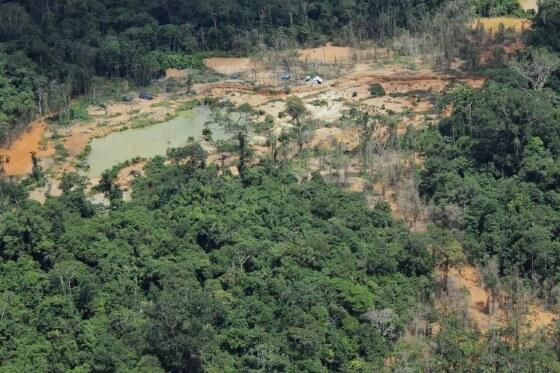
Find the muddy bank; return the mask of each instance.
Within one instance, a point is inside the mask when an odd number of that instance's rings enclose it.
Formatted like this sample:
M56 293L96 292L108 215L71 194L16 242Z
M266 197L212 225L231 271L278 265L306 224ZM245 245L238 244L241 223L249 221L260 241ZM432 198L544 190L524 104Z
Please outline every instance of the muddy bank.
M190 137L198 140L202 138L203 131L206 127L206 123L211 120L211 114L209 110L203 107L199 107L190 111L182 112L174 119L142 128L130 129L110 134L106 137L95 139L91 142L91 152L86 160L89 167L88 176L93 177L100 176L102 172L112 167L116 164L135 158L151 158L157 155L165 155L167 149L184 145ZM225 132L219 128L212 127L213 139L218 140L227 138Z
M8 148L0 148L0 155L5 155L8 159L4 166L6 175L11 176L22 176L30 173L32 169L32 163L31 154L34 153L40 158L52 156L55 152L51 142L43 141L47 127L44 121L40 120L31 123L27 131L20 135Z

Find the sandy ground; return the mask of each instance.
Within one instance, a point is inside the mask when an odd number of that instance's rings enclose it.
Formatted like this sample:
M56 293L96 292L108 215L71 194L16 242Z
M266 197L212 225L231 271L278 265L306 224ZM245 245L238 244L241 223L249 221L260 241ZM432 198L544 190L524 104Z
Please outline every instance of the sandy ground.
M358 134L356 129L339 126L337 121L350 104L359 104L387 114L409 113L402 116L398 129L402 132L409 125L420 126L427 122L437 120L432 105L427 99L408 94L415 91L442 92L453 82L460 82L479 88L485 80L479 77L455 77L436 72L426 67L412 71L405 66L393 64L380 67L376 64L360 62L342 76L334 79L326 79L322 86L299 82L290 82L291 93L285 92L281 83L274 79L276 86L258 89L249 81L222 81L194 86L199 99L206 95L229 101L237 105L248 103L256 110L260 110L274 118L277 133L290 126L288 117L279 118L279 114L285 109L285 100L291 95L297 95L302 98L311 117L331 125L314 130L310 145L328 149L335 140L344 144L347 149L354 149L358 144ZM136 119L148 119L155 122L164 120L167 114L173 113L178 106L192 98L180 94L173 97L162 95L151 101L135 100L131 103L118 103L108 104L106 109L92 108L90 112L92 121L58 131L70 156L70 160L52 167L47 186L31 191L31 198L43 203L47 195L60 195L57 180L63 171L72 170L76 155L81 153L91 139L103 136L124 127L130 127ZM39 156L49 158L53 153L52 145L42 148L40 142L45 142L46 127L44 122L39 121L32 124L29 131L24 134L7 149L0 149L0 153L8 154L10 158L7 168L8 174L17 175L28 173L31 169L30 151L36 151ZM450 281L467 290L469 315L482 331L504 323L503 312L498 311L494 316L487 315L482 311L488 295L480 284L475 268L465 267L461 271L453 270ZM222 74L249 73L254 69L262 69L260 63L248 58L212 58L205 61L208 66ZM299 58L320 63L332 63L351 58L352 53L349 48L329 46L299 52ZM124 197L128 199L131 193L130 186L136 175L142 174L145 160L124 169L118 174L117 183L124 191ZM396 192L387 186L376 183L372 203L383 195L397 218L403 218ZM533 328L549 325L556 316L536 305L531 305L529 319ZM363 192L367 181L359 175L357 165L350 165L347 170L347 190ZM368 87L374 83L380 83L388 95L376 98L369 97ZM168 71L168 76L180 78L184 76L182 71ZM92 200L107 204L106 199L101 195L95 195ZM412 230L425 231L425 223L420 222ZM267 147L257 147L261 153L268 151ZM273 74L262 70L259 74ZM90 180L90 187L98 181ZM399 93L396 98L390 93ZM310 164L318 160L310 159Z
M249 58L209 58L204 60L205 65L209 68L221 74L228 75L233 74L246 73L260 69L261 69L262 65L257 61L253 59Z
M217 73L222 74L227 79L233 79L232 75L237 75L234 80L241 79L248 80L257 85L262 86L277 86L281 81L281 76L285 73L283 69L279 67L273 68L267 67L264 61L250 58L209 58L204 60L206 67Z
M49 196L56 197L62 195L62 190L60 189L59 182L54 180L42 187L34 189L29 192L29 198L38 202L42 204L46 201L48 195Z
M130 186L135 177L139 175L143 175L143 171L144 167L147 163L147 160L142 160L120 170L115 183L117 185L123 190L127 190Z
M291 125L289 118L280 115L285 109L285 100L291 95L302 97L311 118L331 124L327 127L318 129L310 143L327 147L334 140L344 143L349 150L357 146L358 137L355 129L340 127L337 122L351 104L371 107L381 113L400 115L399 131L403 132L408 125L420 126L436 119L432 113L433 107L427 99L407 94L414 91L441 92L454 82L464 82L475 87L480 86L484 80L477 77L466 78L450 76L434 71L427 67L410 70L407 66L389 63L379 65L378 60L370 61L364 60L371 51L352 51L348 48L328 46L298 52L300 57L326 64L337 62L354 54L362 55L360 62L344 70L341 76L325 80L322 86L299 80L283 82L274 77L270 86L259 86L257 81L253 80L250 73L237 80L224 80L211 83L195 85L196 97L188 96L181 91L172 95L162 94L150 101L135 98L131 103L120 102L108 103L105 108L91 107L89 111L91 120L58 130L58 134L70 157L62 163L54 164L47 171L53 187L62 174L76 166L76 158L93 138L105 136L112 132L133 127L138 121L154 123L162 122L182 104L195 98L199 99L210 96L239 105L246 103L263 113L261 120L267 115L274 117L275 127L274 131L278 134ZM27 173L31 168L30 151L36 150L45 132L44 124L37 124L9 149L12 160L18 167L9 172ZM212 58L204 61L209 67L224 74L232 72L249 72L253 69L259 69L258 74L276 74L273 67L270 71L261 62L248 58ZM368 89L372 83L380 83L388 94L379 98L371 98ZM166 73L172 77L184 77L184 71L170 70ZM52 162L52 148L47 152L39 154ZM400 97L392 97L391 93L398 93Z
M479 18L473 23L473 27L483 26L485 30L492 34L499 30L500 25L504 25L506 28L512 28L516 30L514 31L521 32L528 30L531 26L531 21L527 19L511 17L493 17L489 18Z
M173 68L168 68L170 69L166 69L166 75L165 73L166 78L179 79L187 78L188 74L186 70L184 70Z
M0 155L5 155L10 159L5 165L6 176L18 176L30 173L32 168L31 153L35 152L38 157L47 157L54 154L54 149L51 142L46 145L40 145L48 125L43 121L35 121L30 125L28 130L24 133L7 148L0 148Z
M280 113L285 110L285 100L291 95L302 97L311 118L332 124L328 127L320 128L315 131L311 144L327 147L335 140L344 143L349 150L356 147L359 140L355 129L338 126L337 121L352 103L375 108L378 112L397 115L406 111L407 115L401 115L398 131L403 132L408 125L420 126L437 118L432 114L433 107L427 99L415 97L406 93L414 91L440 92L453 82L464 82L472 86L480 86L484 79L473 77L468 79L449 76L424 68L413 71L402 65L387 65L380 67L374 63L367 67L362 63L340 78L327 80L321 85L299 82L290 82L291 92L287 93L279 83L277 87L256 88L250 80L236 81L226 80L212 83L195 85L198 96L194 98L200 99L207 95L239 105L247 103L264 114L261 119L270 114L275 120L275 133L279 134L291 125L288 117L280 118ZM71 156L64 163L53 165L49 171L53 183L66 171L72 170L75 166L76 158L93 138L105 136L112 132L133 126L135 121L146 120L155 123L164 121L167 115L174 113L181 104L193 98L179 93L172 97L163 94L150 101L135 99L131 103L117 102L107 105L104 109L95 107L90 109L91 121L58 130L62 143ZM206 62L214 65L233 66L237 69L252 65L251 59L223 59L212 59ZM371 98L368 89L372 83L380 83L385 88L387 95L377 98ZM19 161L26 164L25 169L30 169L30 158L18 156ZM35 141L40 141L40 130L45 130L39 127ZM390 93L399 93L405 96L392 97ZM315 48L311 55L322 55ZM329 60L333 56L327 53L325 58ZM179 76L175 71L172 75Z
M460 271L456 269L451 269L449 277L451 287L452 286L466 289L467 293L468 315L472 322L483 332L498 327L502 327L508 324L504 309L498 308L492 316L484 312L486 303L488 299L488 294L480 282L480 277L476 269L471 266L464 266ZM557 319L556 315L543 309L543 307L535 303L529 304L529 311L526 317L526 327L527 331L532 331L549 326Z
M359 145L359 137L358 130L354 128L344 129L336 127L324 127L316 129L313 133L313 136L309 144L312 148L317 147L325 149L331 149L334 140L345 145L345 149L352 149Z
M300 62L309 63L326 63L330 64L347 63L351 62L352 56L352 48L346 47L334 46L330 44L322 47L306 49L299 49L297 55Z
M131 187L133 182L136 177L144 175L144 167L147 163L147 160L142 160L122 169L117 176L115 184L119 186L123 193L123 200L128 201L131 199L132 187Z
M250 104L254 109L261 110L275 118L278 126L284 125L288 118L278 118L280 113L286 108L284 102L289 95L297 95L303 99L309 112L314 119L329 122L337 121L344 111L348 109L351 103L375 107L381 112L390 113L401 113L405 111L409 112L408 117L403 117L399 130L403 131L407 125L421 125L434 119L431 114L434 106L425 98L417 98L405 94L413 91L440 92L447 88L452 82L462 82L474 87L480 87L485 80L478 77L463 78L449 76L435 72L427 68L413 71L402 65L392 65L379 68L371 65L368 71L361 66L359 71L353 71L337 79L325 80L324 85L315 85L307 83L294 82L288 95L282 89L272 90L249 89L245 87L240 89L246 83L240 82L234 83L229 81L230 87L216 84L205 89L205 93L210 94L215 97L223 97L227 96L228 100L238 105L245 103ZM372 98L369 93L369 86L374 83L380 83L388 94L378 98ZM401 94L401 97L392 97L391 93Z
M488 294L483 288L478 279L478 275L475 268L470 266L464 266L460 271L456 269L451 269L449 276L449 286L455 287L460 289L462 288L466 290L468 310L468 315L471 320L480 330L484 331L501 326L506 324L504 312L498 309L494 315L490 316L483 311L488 298Z
M525 10L533 10L537 11L538 9L538 0L519 0L521 7Z

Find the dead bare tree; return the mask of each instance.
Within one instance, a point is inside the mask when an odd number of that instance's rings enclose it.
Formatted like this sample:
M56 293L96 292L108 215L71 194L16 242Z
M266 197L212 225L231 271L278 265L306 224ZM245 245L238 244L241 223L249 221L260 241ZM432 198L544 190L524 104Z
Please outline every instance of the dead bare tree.
M0 178L3 178L5 175L5 165L10 162L10 158L8 155L0 154Z
M347 185L347 180L348 174L346 166L348 163L348 157L345 155L346 149L345 145L335 139L333 139L331 146L333 150L329 152L326 162L329 167L330 181L340 186L344 186Z
M48 87L47 96L47 103L48 109L46 110L54 113L60 116L64 116L66 119L70 119L70 100L72 87L71 82L59 83L55 81L51 81Z
M468 36L471 31L471 23L474 18L474 16L470 2L463 0L454 0L445 2L433 17L426 17L421 21L418 32L419 36L421 49L426 56L436 56L436 63L442 64L445 69L451 68L453 60L460 55L462 47L468 44Z
M523 53L518 59L511 62L510 65L512 69L525 79L533 90L540 91L542 90L548 81L552 73L560 68L560 58L555 54L551 52L546 48L530 48L527 52Z
M508 328L512 342L512 348L519 349L520 345L520 341L523 329L526 325L526 316L529 310L530 294L522 279L515 270L514 273L506 279L505 284L507 297L505 297L504 308L506 312L508 321Z
M419 194L417 185L413 177L405 179L405 181L400 184L398 195L399 205L403 213L405 218L409 223L412 228L416 227L417 222L424 210L423 202Z

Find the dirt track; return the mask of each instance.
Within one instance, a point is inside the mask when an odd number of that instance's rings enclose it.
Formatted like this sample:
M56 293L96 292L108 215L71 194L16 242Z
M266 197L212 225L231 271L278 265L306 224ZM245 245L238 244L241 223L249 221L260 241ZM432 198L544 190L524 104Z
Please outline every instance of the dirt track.
M526 10L533 10L537 11L538 9L538 0L520 0L520 4L523 9Z

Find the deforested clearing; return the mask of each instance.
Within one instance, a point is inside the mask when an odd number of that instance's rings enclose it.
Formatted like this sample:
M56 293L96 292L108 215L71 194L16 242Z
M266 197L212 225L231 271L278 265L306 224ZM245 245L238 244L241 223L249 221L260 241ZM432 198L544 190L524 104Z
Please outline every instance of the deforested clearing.
M36 121L29 126L29 129L22 134L8 147L4 148L0 148L0 154L5 156L9 159L4 165L6 175L11 176L23 176L31 172L32 167L31 154L34 153L37 157L42 158L48 157L53 155L54 151L52 143L44 141L45 131L47 127L45 121Z
M259 68L260 64L250 58L242 58L226 57L222 58L218 57L210 58L204 60L205 65L209 68L221 74L228 75L238 73L247 73Z
M477 18L473 23L473 27L479 27L481 26L490 33L495 33L499 31L500 27L513 29L518 32L528 31L531 26L531 21L527 19L522 18L510 17L491 17L487 18Z
M376 372L560 372L560 165L560 0L519 3L515 0L311 0L200 0L105 0L45 1L38 8L28 1L14 0L0 3L0 145L0 221L0 372L256 373L261 372L357 373Z

